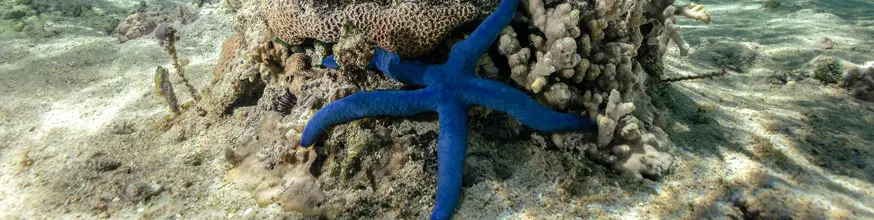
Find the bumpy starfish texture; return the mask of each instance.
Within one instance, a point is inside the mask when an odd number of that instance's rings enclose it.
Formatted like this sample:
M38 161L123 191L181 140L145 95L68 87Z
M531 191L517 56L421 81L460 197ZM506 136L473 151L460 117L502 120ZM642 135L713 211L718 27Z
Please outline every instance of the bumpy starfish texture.
M425 87L412 91L373 91L357 93L328 104L318 111L305 127L301 140L301 146L310 147L328 127L365 117L380 116L395 116L406 117L429 111L436 111L439 116L439 126L440 130L437 147L438 165L437 196L431 219L451 219L460 198L463 168L467 144L467 113L470 106L477 105L507 113L524 124L539 131L547 133L578 130L593 131L597 130L597 125L586 116L562 113L553 111L541 105L522 92L503 83L476 77L473 73L478 60L488 49L511 20L516 11L517 0L503 0L496 11L483 22L478 27L467 39L454 45L451 50L449 60L441 65L429 65L418 61L402 60L398 55L380 48L376 49L370 64L394 80L410 85ZM322 61L327 68L338 68L332 56Z

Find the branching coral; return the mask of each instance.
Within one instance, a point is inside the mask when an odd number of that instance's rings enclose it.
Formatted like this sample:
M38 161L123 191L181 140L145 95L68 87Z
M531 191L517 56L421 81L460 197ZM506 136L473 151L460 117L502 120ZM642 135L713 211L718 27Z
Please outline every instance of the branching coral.
M659 32L658 37L649 39L656 39L659 46L660 53L664 55L669 42L673 42L677 45L681 55L688 55L689 51L689 46L682 37L679 32L679 27L675 26L676 20L676 15L680 15L689 18L701 21L706 24L710 23L711 19L709 15L704 9L702 5L694 4L695 3L681 6L673 6L674 0L666 0L662 1L655 1L646 8L648 13L653 14L657 21L661 22L663 26L662 30L654 29L649 35L655 35Z
M631 114L635 109L634 103L622 103L619 91L613 90L610 94L605 112L607 114L598 116L599 132L597 146L589 148L587 153L608 161L624 173L640 179L644 176L655 178L659 176L670 166L672 159L670 155L660 151L660 144L654 135L643 130L640 121Z
M498 52L506 57L511 71L510 77L519 85L534 93L536 97L555 108L586 111L594 119L598 118L600 135L597 146L585 147L586 143L564 145L569 149L609 149L614 146L627 145L643 151L644 147L622 142L621 128L631 119L623 119L633 111L642 118L633 120L652 128L655 115L644 86L650 75L644 71L640 51L652 51L647 48L655 47L659 57L671 40L681 45L681 53L686 54L686 46L673 23L676 15L693 18L708 23L710 18L700 5L673 6L674 1L616 0L597 1L593 5L586 1L578 4L562 3L548 8L543 0L525 0L534 30L523 30L505 29L499 41ZM658 148L652 148L650 155L661 155L658 163L645 163L653 166L625 166L628 155L618 156L623 151L601 150L599 154L605 157L612 155L613 160L601 160L636 176L658 177L654 174L663 171L670 163L669 158L656 153ZM517 33L531 33L527 38L519 37ZM644 126L639 126L637 130L645 133ZM639 108L627 107L636 104ZM654 54L641 54L648 57ZM630 170L637 167L642 170Z
M346 5L342 8L319 9L314 5L307 5L303 2L284 0L269 0L264 3L265 16L270 30L281 39L290 44L301 44L305 39L310 38L325 42L338 42L340 38L341 28L347 23L359 28L369 42L406 57L420 56L429 51L448 34L453 27L472 20L478 13L475 7L466 4L438 5L433 6L411 3L402 3L388 8L375 3L359 3Z
M547 78L553 73L558 73L564 78L568 79L574 77L575 73L575 67L581 62L582 58L577 52L577 44L574 39L580 37L580 30L577 26L580 19L580 11L571 8L570 4L562 4L553 9L546 11L543 7L542 0L530 0L528 3L529 12L531 13L535 26L544 31L544 36L534 35L528 36L536 49L535 53L537 60L531 66L531 72L524 76L514 75L513 79L517 82L524 85L536 93L540 92L548 82Z

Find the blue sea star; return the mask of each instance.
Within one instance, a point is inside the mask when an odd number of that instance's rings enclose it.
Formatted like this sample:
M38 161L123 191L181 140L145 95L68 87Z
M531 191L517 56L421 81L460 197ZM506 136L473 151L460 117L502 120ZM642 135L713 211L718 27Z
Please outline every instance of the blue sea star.
M437 147L438 167L436 202L430 219L451 219L460 198L463 169L468 137L467 130L467 113L470 106L477 105L507 113L526 125L539 131L547 133L578 130L593 131L597 129L596 124L586 116L555 112L541 105L520 91L500 82L479 78L474 75L474 69L478 60L498 37L504 27L508 25L516 11L517 0L503 0L495 12L482 22L467 39L453 45L448 61L441 65L430 65L417 61L402 60L398 55L380 48L376 48L370 64L394 80L405 84L424 87L413 91L378 91L360 92L327 104L315 114L305 127L300 144L305 147L311 146L328 127L365 117L380 116L395 116L406 117L429 111L436 111L439 116L439 134ZM323 62L327 68L338 68L334 57L328 57Z

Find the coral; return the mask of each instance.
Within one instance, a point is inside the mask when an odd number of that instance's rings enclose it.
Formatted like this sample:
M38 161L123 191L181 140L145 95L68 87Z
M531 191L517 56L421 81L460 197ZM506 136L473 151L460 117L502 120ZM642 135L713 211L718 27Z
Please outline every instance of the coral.
M341 36L337 43L333 47L334 56L338 65L344 69L364 69L373 56L373 51L376 45L367 41L366 36L356 27L351 23L345 23L341 32Z
M385 49L374 38L371 25L360 26L348 19L333 22L330 17L348 14L347 9L378 7L370 22L377 22L377 14L402 7L440 5L436 8L462 5L470 1L396 1L285 1L292 10L269 8L249 0L237 12L233 35L223 45L222 65L217 66L215 79L200 104L212 114L231 114L252 118L273 115L286 137L281 140L258 134L259 150L252 150L251 156L232 160L236 167L249 166L253 168L235 168L229 175L251 172L261 173L270 178L255 174L242 177L265 181L265 185L281 183L284 160L304 149L294 149L294 143L317 143L321 159L313 169L322 189L302 187L325 196L323 208L300 209L303 213L324 214L324 204L342 206L342 216L353 218L421 218L431 205L439 213L452 212L445 204L457 198L454 190L435 183L454 183L441 164L466 160L442 155L450 135L457 140L461 134L472 136L467 144L472 150L501 140L518 139L530 130L517 120L487 108L474 107L468 114L475 122L469 130L459 129L458 114L438 109L439 123L426 122L436 114L417 115L415 120L393 119L365 119L328 128L330 123L322 123L326 133L321 138L306 131L305 124L318 127L319 118L344 104L356 106L352 114L380 108L407 108L402 104L434 102L430 99L404 98L381 102L368 100L356 105L351 103L378 92L353 93L360 91L395 89L402 86L411 89L426 87L422 90L384 91L378 93L411 94L431 89L436 94L474 94L463 87L437 90L438 86L412 82L452 80L458 85L476 79L457 77L461 65L444 65L439 77L424 77L423 71L404 71L425 66ZM545 1L529 3L517 16L512 27L504 27L496 46L499 53L507 58L510 74L503 58L494 53L466 59L465 68L476 68L476 76L510 84L524 91L515 99L588 118L605 131L594 134L583 132L553 133L551 142L538 132L530 135L544 153L552 156L574 154L560 162L575 173L584 169L579 164L601 163L634 178L659 178L671 163L668 146L660 132L658 115L645 92L647 83L660 82L660 72L652 72L646 68L660 65L658 46L657 38L664 26L662 12L671 3L660 6L658 15L649 13L646 7L666 1L627 0L621 1ZM283 24L312 24L313 33L296 33L300 39L310 38L318 41L292 41L282 36L270 22L286 21L269 18L270 13L298 16ZM496 166L493 161L469 162L480 158L469 155L463 177L464 185L516 173L477 174L482 167ZM440 62L452 43L469 31L465 27L428 54L437 57L428 61ZM382 70L383 75L348 69L367 68ZM332 47L336 64L324 59ZM298 99L294 105L283 104L291 94ZM318 42L323 35L330 35L329 45ZM261 196L262 205L279 196ZM505 99L506 93L489 97L493 100ZM343 70L324 69L318 64ZM563 121L542 119L539 113L537 121ZM309 179L304 174L293 179ZM244 184L256 189L255 182ZM421 25L418 20L406 26Z
M117 37L120 43L123 43L129 40L132 40L143 36L152 33L157 26L157 24L154 19L151 18L144 13L134 13L123 20L118 26L115 31Z
M311 63L311 57L303 53L294 53L285 61L284 66L287 74L290 71L303 71L308 70L312 68Z
M195 88L191 84L185 76L184 71L184 66L188 63L185 60L181 61L178 57L176 51L175 44L180 38L175 28L166 23L161 23L154 31L154 35L156 39L168 55L169 55L176 74L182 81L195 101L201 100Z
M844 82L843 86L849 91L850 95L858 99L867 101L874 102L874 60L861 67L850 67L844 74Z
M569 79L575 76L575 67L581 63L582 59L581 55L577 53L577 44L574 39L579 37L581 33L578 24L580 17L580 12L567 3L559 5L555 8L548 11L545 10L541 0L528 0L528 8L534 23L540 30L544 31L545 36L533 35L529 36L536 50L534 55L538 58L532 65L530 72L524 75L512 75L512 78L518 83L524 85L535 93L542 91L547 83L547 79L553 73L559 73L563 78ZM512 55L524 57L526 52L522 51L508 53L504 51L504 55ZM511 66L511 68L519 68Z
M646 11L652 15L655 19L663 24L662 29L654 29L649 35L658 37L649 39L656 40L661 54L664 54L669 43L674 41L683 56L687 55L689 50L688 45L679 33L679 28L675 24L677 15L697 20L709 25L711 19L708 13L704 10L703 6L694 3L680 6L673 6L674 0L664 0L662 1L656 0L645 6Z
M234 151L228 151L226 157L232 161L236 161L234 167L227 172L226 177L229 181L236 183L251 192L259 205L264 206L279 202L284 210L297 212L309 216L315 216L323 214L326 210L322 206L326 199L326 195L320 188L320 184L309 171L317 156L315 149L294 149L287 138L281 133L277 123L278 116L269 114L261 122L258 140L249 142L245 148Z
M435 206L432 212L432 219L446 219L451 218L460 197L464 161L467 145L467 116L470 105L477 105L505 112L527 125L544 132L556 132L577 130L590 131L595 130L595 124L589 119L578 115L555 112L544 107L529 98L523 93L507 85L498 82L475 77L473 71L480 57L499 36L501 32L509 23L515 11L517 0L503 0L495 12L482 23L477 28L467 39L454 45L449 59L444 65L428 65L415 61L401 60L399 55L377 48L371 61L378 69L391 78L404 84L426 87L416 91L376 91L357 93L326 105L315 114L307 124L301 137L301 146L311 146L328 127L361 118L382 115L409 116L427 111L436 111L439 116L440 133L437 146L438 165L437 192ZM336 65L332 57L325 60L326 66Z
M834 58L830 56L822 56L818 57L812 61L813 65L813 78L818 80L825 84L834 84L838 83L843 80L843 74L844 70L843 66L839 61Z
M286 60L290 57L289 50L284 44L273 40L267 30L261 27L266 27L264 23L256 23L257 28L252 28L258 31L243 32L243 41L244 47L240 54L242 60L239 65L243 70L239 80L246 80L253 83L257 80L263 82L276 82L284 79L283 76L284 71L282 67Z
M607 146L611 142L613 141L614 132L616 129L618 121L624 116L628 115L633 112L635 108L633 103L621 103L621 94L616 90L612 90L608 99L607 106L605 110L605 115L598 115L598 121L599 133L597 143L599 147Z
M603 151L613 151L608 153L606 158L617 157L613 163L616 168L626 174L639 179L645 176L652 178L659 178L665 169L666 171L671 165L672 158L668 153L659 152L660 144L654 135L645 131L641 131L642 126L639 120L630 114L636 109L633 103L620 103L621 97L618 91L613 90L608 99L606 115L599 115L598 119L599 131L597 148L588 148L590 154L599 154Z
M262 57L267 57L271 65L278 65L278 61L268 54L261 55L266 51L261 47L269 45L269 38L266 34L266 25L255 19L251 19L246 12L238 12L234 34L224 41L222 45L222 54L216 67L213 80L203 91L203 99L199 102L204 110L212 115L220 115L231 113L230 110L237 106L260 98L264 92L265 86L264 81L259 80L261 75ZM281 69L276 69L277 73L282 73ZM278 53L285 53L285 51L274 51ZM273 50L269 53L275 54Z
M597 116L598 132L596 143L585 143L586 139L576 133L552 135L552 141L559 147L575 153L572 157L578 160L582 153L598 162L610 165L624 174L635 179L647 178L652 179L658 179L672 165L672 156L664 152L664 148L655 135L643 129L643 122L631 114L636 109L634 104L630 102L622 102L621 94L616 90L612 90L608 98L606 108L603 113Z
M632 145L634 150L645 151L644 144L626 144L615 131L623 127L623 118L632 112L641 118L638 130L642 133L648 132L642 128L658 129L654 123L659 114L652 105L645 86L661 80L661 72L646 68L659 67L667 45L672 41L680 46L682 55L686 55L688 47L680 36L674 23L677 15L709 23L711 19L701 6L695 4L675 6L673 0L616 0L573 2L555 4L541 0L525 0L530 20L536 30L518 30L508 27L503 31L498 44L498 52L507 58L510 69L510 78L520 86L533 93L534 97L553 108L574 111L584 111L599 123L600 136L597 144L587 144L585 139L577 138L573 141L555 140L563 150L578 152L575 158L579 158L579 152L602 149L589 156L603 163L609 164L634 176L658 177L670 162L670 157L660 153L650 153L660 159L641 164L654 165L648 168L634 168L626 161L641 161L628 155L614 155L623 151L604 150L619 145ZM613 102L613 106L607 103L612 96ZM517 36L522 32L529 36Z
M301 44L305 39L310 38L324 42L339 42L341 29L347 22L359 28L368 41L388 50L406 57L411 57L421 55L431 50L453 27L471 20L478 14L476 8L467 4L435 5L427 5L411 3L402 3L389 7L382 6L375 3L357 3L344 6L329 6L323 7L285 0L271 0L265 2L263 7L266 20L271 31L282 40L290 44Z
M168 70L160 66L156 68L154 80L155 82L155 87L157 95L164 98L164 99L171 111L171 113L178 115L180 111L179 105L174 91L171 83L169 79L169 74Z

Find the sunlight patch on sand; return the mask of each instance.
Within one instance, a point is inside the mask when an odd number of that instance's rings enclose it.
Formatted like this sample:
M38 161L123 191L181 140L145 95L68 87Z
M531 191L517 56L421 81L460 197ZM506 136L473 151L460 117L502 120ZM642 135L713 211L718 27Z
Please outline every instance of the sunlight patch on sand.
M64 100L51 104L48 111L43 114L39 121L35 135L30 137L33 141L37 141L45 137L52 129L65 129L86 134L92 134L112 120L116 118L124 107L141 97L144 92L142 88L135 87L122 90L118 93L110 97L101 98L90 97L90 91L97 90L117 83L124 78L120 77L105 81L93 85L76 93L71 94L69 99ZM102 106L96 109L95 106Z

